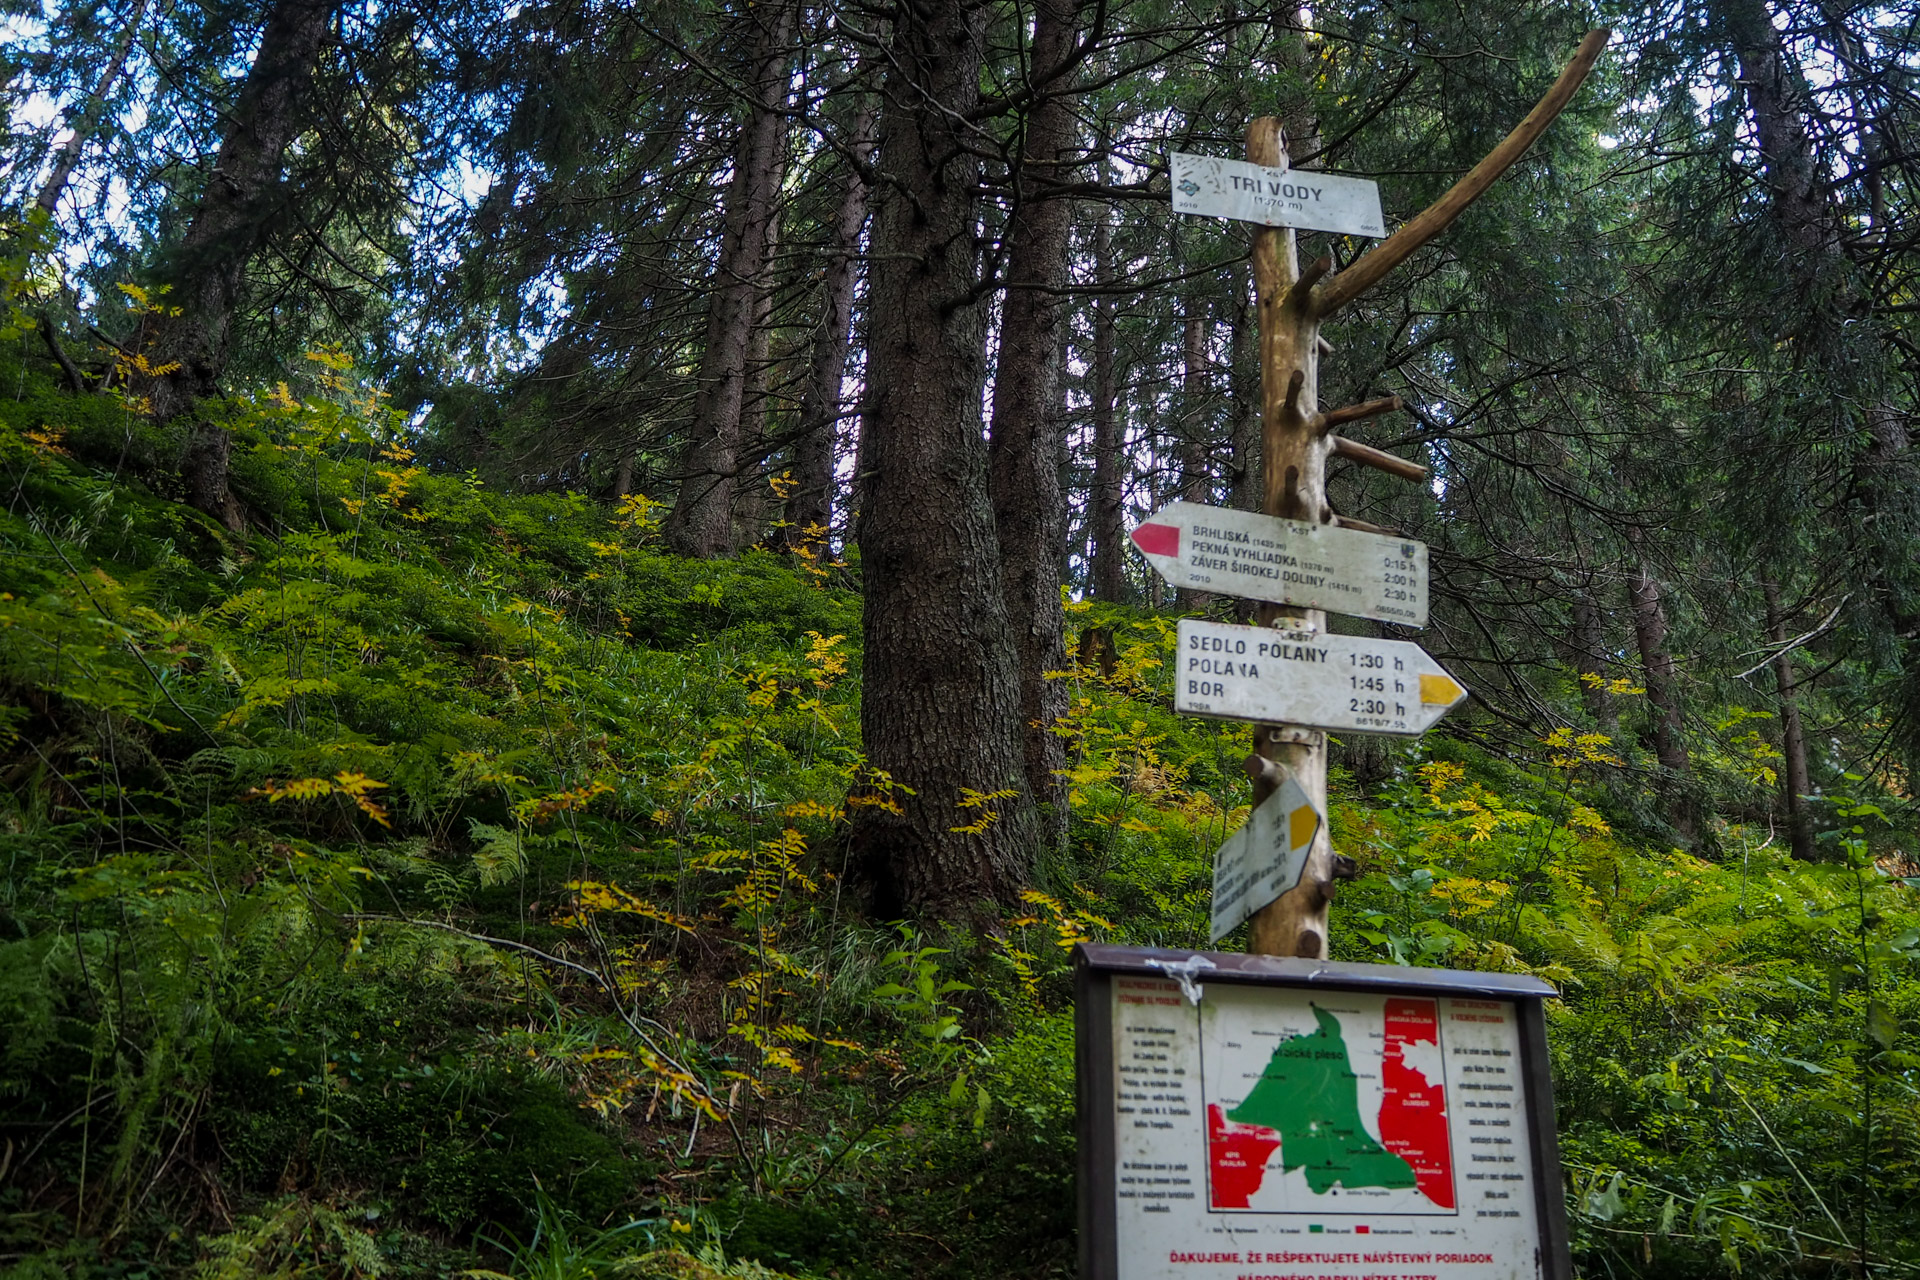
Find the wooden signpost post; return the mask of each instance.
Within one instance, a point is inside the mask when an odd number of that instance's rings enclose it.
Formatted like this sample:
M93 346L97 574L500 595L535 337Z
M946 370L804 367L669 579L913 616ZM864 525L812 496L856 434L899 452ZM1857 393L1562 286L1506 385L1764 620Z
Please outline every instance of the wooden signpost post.
M1299 525L1384 532L1337 514L1327 501L1326 464L1335 454L1415 480L1425 469L1334 435L1334 426L1401 408L1395 398L1324 412L1319 409L1319 357L1329 347L1320 336L1321 326L1448 226L1529 148L1571 99L1607 43L1609 32L1597 29L1587 35L1555 83L1530 114L1493 151L1441 198L1343 271L1335 273L1330 256L1299 266L1295 226L1377 235L1384 231L1361 181L1317 173L1292 173L1278 120L1267 116L1248 126L1246 164L1179 156L1174 179L1176 208L1255 222L1253 265L1258 302L1262 380L1264 515ZM1352 877L1353 863L1334 853L1325 825L1320 824L1296 887L1252 915L1250 953L1322 959L1327 955L1327 909L1336 879ZM1247 769L1253 779L1255 811L1290 778L1321 813L1326 805L1327 746L1324 732L1293 714L1257 724ZM1230 578L1206 587L1266 601L1256 615L1262 627L1326 634L1326 606L1346 613L1340 596L1276 595L1238 589ZM1425 556L1421 556L1419 620L1425 621ZM1162 534L1157 568L1168 564Z
M1263 394L1263 515L1177 502L1155 513L1133 536L1152 566L1173 583L1260 600L1257 627L1185 619L1179 625L1176 708L1187 713L1256 720L1253 816L1217 853L1212 940L1250 919L1249 956L1082 944L1075 948L1082 1275L1088 1280L1189 1280L1217 1276L1329 1280L1570 1280L1572 1274L1542 1005L1554 990L1533 977L1327 962L1327 910L1334 880L1354 867L1331 850L1326 819L1327 729L1418 735L1468 694L1416 644L1330 633L1324 609L1417 626L1427 619L1426 548L1337 515L1326 500L1325 467L1335 453L1419 481L1423 468L1335 436L1333 426L1401 407L1392 398L1324 413L1317 407L1321 325L1443 229L1521 155L1567 102L1605 46L1609 33L1594 31L1528 119L1441 199L1338 275L1329 257L1300 269L1293 227L1381 234L1373 184L1315 173L1292 175L1277 121L1262 117L1247 129L1248 164L1175 156L1175 209L1253 221Z

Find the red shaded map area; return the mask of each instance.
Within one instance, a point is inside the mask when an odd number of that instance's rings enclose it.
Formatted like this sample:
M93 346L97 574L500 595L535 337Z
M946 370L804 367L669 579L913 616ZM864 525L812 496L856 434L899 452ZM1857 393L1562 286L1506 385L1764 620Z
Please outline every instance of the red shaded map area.
M1212 1209L1243 1209L1248 1207L1250 1197L1261 1185L1269 1156L1281 1143L1280 1133L1265 1126L1230 1122L1219 1104L1208 1104L1210 1180L1210 1201Z
M1442 1209L1456 1207L1444 1085L1428 1083L1425 1077L1405 1063L1405 1045L1427 1041L1438 1047L1438 1022L1436 1001L1390 997L1385 1004L1385 1033L1382 1066L1383 1101L1378 1121L1383 1146L1406 1161L1414 1171L1418 1190Z

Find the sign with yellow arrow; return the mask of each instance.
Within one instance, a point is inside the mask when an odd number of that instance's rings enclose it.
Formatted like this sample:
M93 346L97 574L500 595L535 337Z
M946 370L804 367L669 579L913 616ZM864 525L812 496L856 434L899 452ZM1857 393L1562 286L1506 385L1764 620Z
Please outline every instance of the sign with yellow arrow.
M1179 622L1175 686L1175 708L1183 713L1317 728L1412 736L1423 733L1468 696L1466 690L1422 648L1410 642L1189 620Z
M1300 882L1314 839L1324 820L1303 788L1289 775L1271 795L1252 812L1246 825L1232 835L1217 851L1214 878L1211 939L1215 944L1253 914L1272 903Z

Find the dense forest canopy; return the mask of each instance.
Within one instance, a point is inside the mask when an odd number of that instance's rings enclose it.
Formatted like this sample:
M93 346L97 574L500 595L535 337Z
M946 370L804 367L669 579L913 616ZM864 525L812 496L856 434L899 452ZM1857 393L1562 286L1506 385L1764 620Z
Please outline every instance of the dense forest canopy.
M1319 518L1429 544L1434 610L1425 631L1336 617L1333 628L1422 643L1474 696L1426 739L1335 735L1330 829L1358 873L1332 904L1333 958L1535 973L1561 987L1550 1024L1580 1274L1892 1273L1920 1267L1920 812L1920 290L1920 16L1904 5L1732 0L1650 5L951 0L947 3L48 0L0 4L0 774L0 1275L1057 1275L1073 1269L1071 946L1089 939L1203 946L1214 849L1247 815L1249 726L1173 715L1174 620L1250 621L1245 601L1167 587L1127 537L1167 502L1263 506L1261 311L1248 225L1172 212L1168 154L1247 155L1252 120L1274 116L1291 167L1376 180L1390 232L1433 204L1529 114L1591 29L1613 33L1570 104L1484 196L1328 321L1307 412L1397 398L1402 408L1346 422ZM1374 241L1302 230L1296 253L1338 291Z

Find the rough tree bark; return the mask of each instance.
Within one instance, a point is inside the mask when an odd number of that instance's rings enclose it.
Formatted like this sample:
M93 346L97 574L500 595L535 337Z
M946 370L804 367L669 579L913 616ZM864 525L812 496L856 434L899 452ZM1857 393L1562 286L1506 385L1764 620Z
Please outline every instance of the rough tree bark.
M1259 369L1257 317L1246 293L1251 279L1241 272L1239 278L1230 343L1231 443L1230 505L1238 510L1259 511L1262 500L1260 459L1261 425L1259 410Z
M135 0L113 54L109 59L84 107L69 120L70 137L56 156L54 166L37 195L36 206L49 215L53 213L86 145L94 135L113 89L123 71L145 13L146 0Z
M759 544L776 516L775 495L763 470L775 450L769 443L777 370L772 351L774 291L773 266L778 254L779 221L776 217L768 229L760 288L756 296L744 362L745 367L735 458L728 486L732 495L731 526L726 551Z
M1208 467L1210 451L1204 415L1204 401L1208 388L1207 327L1206 302L1190 297L1185 303L1183 327L1182 400L1183 404L1179 496L1185 501L1204 504L1211 498L1211 478Z
M1059 472L1061 422L1058 409L1072 203L1049 195L1051 188L1068 180L1074 160L1076 124L1069 97L1077 39L1077 0L1037 0L1028 63L1032 97L1015 178L1016 206L1007 230L1006 283L992 401L990 483L1008 613L1019 664L1020 706L1027 785L1041 808L1044 838L1051 846L1064 848L1068 818L1065 743L1056 730L1068 707L1067 690L1056 675L1066 667L1060 569L1065 517Z
M1619 731L1617 706L1605 686L1608 676L1600 659L1606 651L1604 622L1600 610L1588 592L1583 588L1576 590L1571 609L1572 616L1568 644L1576 673L1581 677L1581 696L1584 707L1600 731L1617 740Z
M1005 602L981 421L985 368L985 310L975 243L980 173L969 116L980 100L981 52L989 7L981 0L955 0L939 6L895 5L880 147L883 199L876 219L868 377L871 399L863 444L871 477L862 519L861 551L865 591L862 732L868 764L898 785L890 807L864 804L852 838L859 872L871 880L878 914L902 910L920 917L966 914L988 899L1008 899L1028 876L1037 826L1024 768L1018 666Z
M178 314L153 313L140 344L152 367L170 370L139 382L154 418L165 423L179 417L198 399L214 394L228 357L230 329L244 270L270 222L267 204L280 180L284 152L297 126L296 100L313 72L334 8L332 0L280 0L271 12L199 204L174 262L174 287L165 300ZM244 516L229 487L230 437L218 426L199 424L193 430L179 466L189 501L236 532L244 528Z
M1699 836L1698 817L1689 791L1690 757L1680 733L1681 712L1676 663L1666 644L1668 627L1658 583L1643 561L1635 567L1630 583L1630 610L1645 683L1650 722L1649 737L1657 760L1665 774L1662 788L1668 820L1688 843Z
M748 11L756 28L748 80L752 103L737 145L719 255L712 278L706 337L697 378L693 419L680 461L681 486L663 531L669 546L682 555L712 557L731 551L734 477L739 465L743 413L756 317L762 305L785 148L786 128L784 113L793 4L784 0L769 8Z
M1802 283L1812 283L1813 276L1840 264L1844 254L1830 216L1825 180L1820 173L1805 117L1806 95L1799 76L1785 54L1765 0L1735 0L1727 8L1727 23L1754 124L1772 215L1799 260L1785 264Z
M1094 300L1092 331L1091 390L1093 477L1089 500L1091 576L1094 596L1107 602L1125 602L1130 596L1125 567L1125 540L1124 519L1125 483L1124 426L1121 418L1116 373L1116 328L1112 296L1101 292ZM1094 238L1095 284L1102 286L1113 283L1115 272L1110 216L1103 208L1098 212Z
M1811 789L1803 728L1797 696L1797 681L1791 652L1785 647L1790 639L1786 619L1781 609L1777 584L1769 579L1763 585L1769 637L1781 649L1772 662L1779 705L1783 757L1782 787L1787 815L1791 853L1797 858L1810 861L1815 858L1814 837L1808 805Z
M834 461L846 361L850 343L859 241L868 215L868 186L858 166L848 165L821 285L821 311L812 343L808 375L800 410L801 434L793 449L794 490L787 507L787 546L802 550L818 564L828 559L828 538L833 519ZM873 150L875 115L863 110L854 121L848 148L863 165Z

